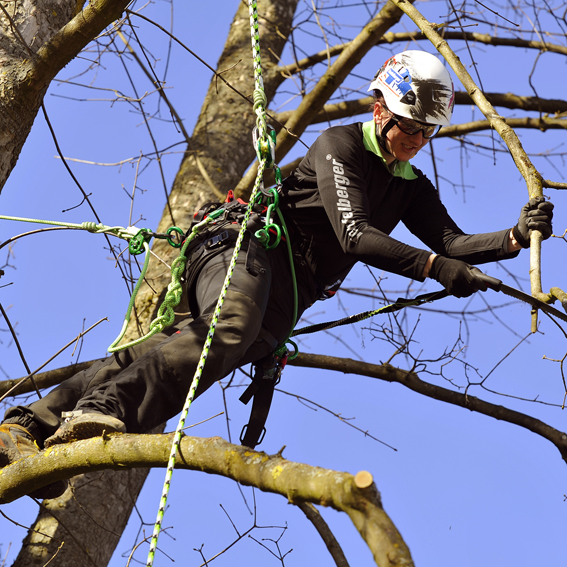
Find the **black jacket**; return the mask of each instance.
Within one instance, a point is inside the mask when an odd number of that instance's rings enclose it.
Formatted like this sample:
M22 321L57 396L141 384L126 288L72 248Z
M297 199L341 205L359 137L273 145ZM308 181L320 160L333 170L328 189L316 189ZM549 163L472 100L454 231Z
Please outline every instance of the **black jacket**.
M424 266L431 252L410 246L388 236L400 221L431 250L438 254L476 264L495 261L516 256L517 252L510 253L506 251L509 229L491 233L467 235L456 225L441 202L437 190L422 172L413 167L416 179L410 180L391 175L380 157L365 148L363 141L362 123L330 128L317 139L294 173L284 181L284 195L279 204L297 245L320 286L324 288L339 284L358 260L374 267L421 281Z

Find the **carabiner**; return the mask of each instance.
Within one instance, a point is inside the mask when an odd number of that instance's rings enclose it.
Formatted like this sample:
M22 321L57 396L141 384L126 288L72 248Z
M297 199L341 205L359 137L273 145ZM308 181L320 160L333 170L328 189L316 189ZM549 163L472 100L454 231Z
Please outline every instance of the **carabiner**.
M171 227L166 230L167 236L167 241L172 247L177 248L181 248L183 242L183 238L185 235L184 231L181 228L174 226ZM177 239L181 239L181 241L174 241L171 236L172 233L176 233Z
M275 161L276 132L272 126L268 125L268 130L267 135L264 139L260 138L259 128L255 126L252 133L253 145L259 161L266 160L266 167L271 168Z

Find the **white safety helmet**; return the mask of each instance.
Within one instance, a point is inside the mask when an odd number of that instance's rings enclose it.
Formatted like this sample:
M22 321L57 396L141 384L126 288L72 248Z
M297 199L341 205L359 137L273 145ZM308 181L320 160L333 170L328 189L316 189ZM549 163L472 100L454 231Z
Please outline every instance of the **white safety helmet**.
M454 102L454 88L450 74L437 57L425 51L409 50L395 55L386 61L376 75L369 87L368 91L377 89L381 92L390 111L397 115L425 123L446 126L450 124Z

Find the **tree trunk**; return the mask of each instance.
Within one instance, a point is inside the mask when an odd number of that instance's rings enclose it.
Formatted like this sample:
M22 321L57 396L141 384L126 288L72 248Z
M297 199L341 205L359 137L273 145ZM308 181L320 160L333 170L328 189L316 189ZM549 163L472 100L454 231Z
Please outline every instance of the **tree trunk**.
M80 475L73 480L73 488L68 490L58 499L44 501L43 506L33 526L24 540L22 549L12 567L38 567L46 565L51 558L56 555L50 565L61 567L66 566L98 567L107 565L119 541L149 470L141 468L118 472L114 471L98 471Z
M217 68L223 75L241 93L247 96L247 101L227 87L222 81L213 77L185 158L176 178L158 230L164 231L173 224L187 228L197 207L205 202L218 199L211 191L195 160L196 154L215 185L224 193L235 186L255 154L251 139L255 118L250 101L254 86L248 7L240 3ZM52 564L61 567L81 565L102 567L108 563L124 529L148 471L144 469L135 471L104 471L103 482L88 483L89 474L73 478L78 506L68 490L59 500L47 501L48 510L55 510L57 519L41 511L32 529L49 533L51 537L32 535L27 537L14 566L20 567L45 564L58 550L62 539L65 543ZM280 55L289 33L298 0L267 0L259 4L262 57L265 93L270 101L281 81L280 75L271 71L277 62L272 54ZM145 283L139 292L136 308L139 326L146 330L159 304L160 292L166 288L170 280L170 273L161 263L153 262L146 277L152 288ZM158 239L152 249L168 263L176 256L177 251ZM130 331L124 339L129 341L136 332ZM133 315L130 329L138 328ZM100 478L100 473L95 473L94 478ZM73 526L68 532L64 526Z
M100 0L96 3L92 2L77 16L85 0L44 0L31 2L0 2L0 24L3 32L0 36L0 148L0 190L14 167L40 107L49 84L59 71L83 49L87 43L120 15L129 0Z
M180 167L158 228L158 232L164 232L173 224L187 230L197 208L207 202L218 200L201 172L200 167L204 169L218 190L225 196L229 189L234 189L244 172L255 156L251 135L255 124L256 116L252 110L252 95L254 88L252 56L248 8L245 3L241 3L231 27L225 47L216 69L238 92L247 97L243 98L221 80L213 77L184 159ZM291 29L291 24L298 0L269 1L259 3L260 23L260 39L265 93L269 102L283 79L277 70L278 66L274 54L280 56ZM155 262L145 279L151 286L144 283L139 292L136 307L139 326L147 332L149 323L161 301L160 295L153 290L164 290L170 281L170 272L163 264ZM153 251L169 264L176 256L178 252L161 239L153 244Z

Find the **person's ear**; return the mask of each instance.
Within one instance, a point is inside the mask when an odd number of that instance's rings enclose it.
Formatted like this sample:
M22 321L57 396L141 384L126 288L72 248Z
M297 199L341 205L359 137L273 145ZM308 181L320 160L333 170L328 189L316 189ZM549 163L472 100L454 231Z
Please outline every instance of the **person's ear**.
M380 122L382 114L382 105L380 101L376 101L374 105L373 116L374 122L378 124Z

